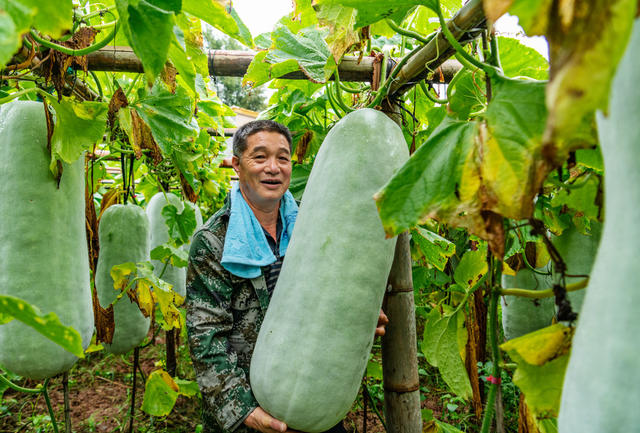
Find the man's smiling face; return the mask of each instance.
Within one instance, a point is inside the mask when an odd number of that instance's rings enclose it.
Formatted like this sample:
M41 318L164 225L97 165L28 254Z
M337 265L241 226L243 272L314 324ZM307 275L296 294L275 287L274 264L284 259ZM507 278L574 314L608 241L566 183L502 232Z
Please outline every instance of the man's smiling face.
M291 155L287 139L281 133L269 131L260 131L247 137L247 147L240 158L232 157L232 164L239 177L240 188L246 200L255 206L262 207L275 204L281 199L289 187L292 167L291 162Z

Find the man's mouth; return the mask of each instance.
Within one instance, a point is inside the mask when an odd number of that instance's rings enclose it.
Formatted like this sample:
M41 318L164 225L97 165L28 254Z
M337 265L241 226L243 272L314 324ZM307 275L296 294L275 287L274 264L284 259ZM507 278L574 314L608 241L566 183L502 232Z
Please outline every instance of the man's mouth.
M274 179L265 179L267 180L262 180L261 183L271 185L278 185L282 183L280 180Z

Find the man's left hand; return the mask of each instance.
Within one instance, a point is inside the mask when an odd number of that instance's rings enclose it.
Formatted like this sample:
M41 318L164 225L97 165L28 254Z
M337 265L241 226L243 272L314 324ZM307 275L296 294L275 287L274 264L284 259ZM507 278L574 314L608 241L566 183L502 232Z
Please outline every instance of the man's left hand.
M386 325L390 322L388 318L382 309L381 308L380 312L377 325L375 332L375 336L381 336L385 335L386 330L385 329Z

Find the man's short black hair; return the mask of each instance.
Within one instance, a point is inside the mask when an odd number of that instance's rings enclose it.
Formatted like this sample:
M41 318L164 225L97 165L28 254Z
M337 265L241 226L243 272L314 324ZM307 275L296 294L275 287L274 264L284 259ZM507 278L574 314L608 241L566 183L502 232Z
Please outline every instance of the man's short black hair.
M249 136L262 131L275 132L279 133L285 137L289 145L289 150L292 151L292 138L289 129L285 126L272 120L265 119L261 120L257 120L246 123L237 129L233 136L233 155L239 158L243 154L247 147L247 140Z

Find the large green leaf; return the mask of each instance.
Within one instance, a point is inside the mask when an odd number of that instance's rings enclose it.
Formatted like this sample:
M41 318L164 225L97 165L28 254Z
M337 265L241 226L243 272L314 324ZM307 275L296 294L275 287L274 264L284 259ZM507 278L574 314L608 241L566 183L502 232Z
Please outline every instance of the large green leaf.
M324 83L333 72L333 68L327 67L327 61L330 57L331 53L327 44L323 38L323 34L318 30L314 28L308 28L300 30L297 34L293 34L289 28L285 26L281 26L272 32L273 48L269 50L266 60L274 65L290 60L296 61L299 67L312 82ZM273 79L285 74L284 73L274 74Z
M187 243L196 228L197 223L194 209L190 206L185 206L182 212L178 212L178 210L173 204L168 204L163 207L161 212L166 224L168 228L170 238L176 240L178 245Z
M461 355L461 340L458 332L467 332L463 328L464 315L460 310L450 314L440 315L437 309L433 309L428 315L421 347L428 362L437 367L446 383L457 396L467 399L472 396L471 385Z
M549 63L539 52L532 48L524 45L517 39L500 36L498 39L500 62L505 75L509 77L529 77L538 80L544 80L548 79L549 73Z
M478 282L488 273L487 256L487 252L481 249L480 250L468 251L463 255L454 272L454 280L467 291L468 291L478 284Z
M151 373L147 379L143 401L141 409L146 413L153 416L166 416L171 412L176 402L180 389L171 376L165 370L156 370Z
M465 175L474 168L472 153L477 127L475 122L458 121L449 117L442 122L425 143L420 146L407 162L375 196L381 219L387 234L395 235L429 217L434 217L452 223L464 218L469 207L463 203L476 195L477 187L477 178Z
M173 11L163 9L144 0L116 0L117 9L120 17L122 28L134 51L142 63L148 82L153 83L155 79L162 71L166 62L171 42L174 37L173 30L175 22L175 15Z
M505 350L517 365L512 381L519 387L525 396L527 405L537 418L557 417L559 409L563 380L569 357L569 351L573 330L561 324L557 324L511 340L501 345L501 349Z
M531 216L533 209L533 200L549 170L543 150L542 136L547 116L544 100L545 82L508 79L492 77L493 98L487 109L485 116L487 127L487 134L482 136L478 143L476 153L481 160L480 171L485 189L484 208L514 219L522 219Z
M321 5L317 14L320 24L328 26L330 30L330 33L326 40L337 64L350 46L360 41L359 32L355 29L355 25L357 12L355 9L338 5Z
M65 30L70 30L72 26L73 8L72 0L14 0L13 4L21 4L32 10L35 10L33 21L33 26L41 32L48 34L56 38L60 37Z
M183 11L201 19L222 32L251 48L254 46L252 37L249 31L237 14L233 8L228 9L229 2L221 0L183 0L182 5Z
M433 232L420 227L415 227L417 228L411 231L412 239L424 256L427 262L443 272L449 258L455 253L455 244L440 236Z
M76 356L80 358L84 358L84 350L82 344L82 338L78 332L73 328L62 324L56 314L52 312L46 314L42 314L39 309L16 297L5 295L0 295L0 313L4 318L0 323L4 323L8 322L8 317L12 317L35 329L38 332Z
M186 90L181 87L177 87L176 92L172 93L160 85L156 85L149 94L140 99L134 107L140 116L149 127L155 140L165 155L171 154L174 145L183 142L195 140L199 132L197 124L193 118L192 106L193 102Z
M386 18L390 18L397 22L401 22L412 9L419 5L423 5L431 7L435 6L435 0L397 0L390 2L387 0L319 0L317 3L321 5L340 5L353 8L358 10L356 25L357 29L377 22Z
M553 1L517 0L505 1L489 0L484 3L488 16L495 18L507 11L519 17L520 23L528 35L544 35L550 44L550 58L553 66L551 80L547 88L546 101L549 112L544 141L551 147L547 157L555 164L560 164L565 160L569 151L579 147L585 147L596 142L595 133L589 126L593 121L595 110L600 109L606 112L609 90L614 72L628 42L637 7L637 0L597 0L584 4L580 2L565 2L559 10L553 7Z
M70 99L59 103L54 100L48 100L55 111L56 121L51 141L52 162L50 167L55 168L55 161L59 160L71 163L78 159L84 150L88 150L97 142L101 141L106 127L108 104L99 102L76 102Z
M5 10L1 8L0 13L0 64L5 65L11 58L13 54L17 51L20 46L20 40L19 33L16 28L16 26L11 16L7 14Z

